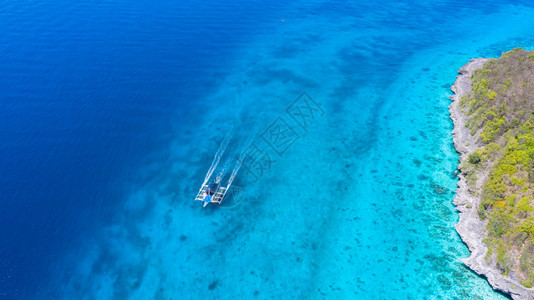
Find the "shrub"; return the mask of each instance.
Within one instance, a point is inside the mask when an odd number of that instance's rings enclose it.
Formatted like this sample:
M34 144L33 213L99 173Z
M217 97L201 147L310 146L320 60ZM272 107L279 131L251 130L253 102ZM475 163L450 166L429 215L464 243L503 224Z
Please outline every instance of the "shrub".
M504 234L509 231L514 220L512 215L508 213L503 209L499 209L491 213L487 227L488 227L488 232L490 236L496 237L500 237Z
M534 210L532 206L530 204L529 198L525 197L524 197L518 202L517 207L518 211L521 212L530 212Z
M513 265L513 262L508 254L506 253L504 245L501 243L497 245L497 253L496 258L497 266L501 271L503 274L508 275L508 273Z
M479 151L476 151L472 153L468 156L468 162L471 164L477 165L478 164L481 162L481 158L482 159L480 154Z
M534 221L531 217L530 219L523 221L520 227L520 229L521 231L527 233L530 237L533 233L534 235Z
M525 279L522 283L523 285L527 287L531 287L534 282L534 244L531 242L527 242L527 243L524 248L523 252L520 259L520 264L521 264L520 268L525 274Z

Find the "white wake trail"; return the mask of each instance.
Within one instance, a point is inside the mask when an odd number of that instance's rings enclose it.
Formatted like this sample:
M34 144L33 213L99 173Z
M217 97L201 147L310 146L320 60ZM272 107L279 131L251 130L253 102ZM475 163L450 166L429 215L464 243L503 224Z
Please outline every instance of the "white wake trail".
M228 180L227 189L228 190L229 190L232 184L240 169L244 159L245 159L245 153L250 146L253 142L257 135L258 130L256 125L254 131L253 129L253 134L250 134L246 142L242 145L241 150L237 159L237 162Z
M234 133L234 131L232 127L227 133L222 143L215 155L211 165L205 177L205 179L202 185L205 185L209 180L213 174L213 173L217 167L224 153L225 152L230 140Z

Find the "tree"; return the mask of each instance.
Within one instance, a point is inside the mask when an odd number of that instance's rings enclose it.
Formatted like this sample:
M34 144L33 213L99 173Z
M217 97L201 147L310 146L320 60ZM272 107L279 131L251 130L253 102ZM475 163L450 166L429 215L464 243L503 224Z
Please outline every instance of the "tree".
M471 153L468 158L468 162L471 164L475 164L475 165L481 162L481 158L482 160L480 153L478 151L474 151L476 152Z

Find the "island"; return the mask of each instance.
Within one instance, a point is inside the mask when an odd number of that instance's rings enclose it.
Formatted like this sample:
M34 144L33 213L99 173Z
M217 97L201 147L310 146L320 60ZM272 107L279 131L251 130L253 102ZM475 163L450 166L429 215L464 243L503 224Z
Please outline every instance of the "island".
M534 188L534 51L528 51L518 48L505 53L498 59L475 58L459 69L459 75L451 89L455 95L451 96L450 115L454 123L453 139L456 150L460 153L459 180L454 203L460 214L456 230L470 250L472 254L461 262L480 275L486 277L495 290L508 294L514 299L534 299Z

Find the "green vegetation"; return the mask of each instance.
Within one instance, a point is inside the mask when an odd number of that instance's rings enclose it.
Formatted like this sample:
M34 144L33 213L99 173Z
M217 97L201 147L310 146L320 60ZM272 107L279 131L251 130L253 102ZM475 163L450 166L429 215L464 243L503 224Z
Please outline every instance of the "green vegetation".
M460 107L468 117L466 126L477 139L478 150L471 154L461 167L471 192L481 196L481 203L478 209L480 218L488 220L487 228L489 236L483 241L488 245L487 262L495 264L504 275L513 270L524 286L531 287L534 283L534 127L534 87L534 52L518 49L502 54L501 58L488 61L482 68L474 72L472 79L472 91L460 99ZM488 175L484 182L478 182L478 174L487 171Z
M469 163L472 164L476 165L480 163L482 159L480 153L480 151L476 151L469 155L468 160Z

